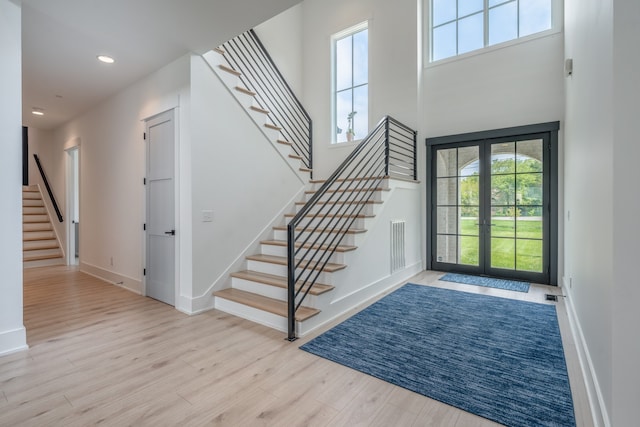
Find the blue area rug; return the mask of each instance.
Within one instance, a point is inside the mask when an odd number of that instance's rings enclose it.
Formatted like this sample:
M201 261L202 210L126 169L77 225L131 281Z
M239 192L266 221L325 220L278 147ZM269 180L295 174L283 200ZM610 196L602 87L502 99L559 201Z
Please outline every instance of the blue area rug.
M451 273L447 273L438 280L488 287L521 292L527 293L529 290L530 284L526 282L516 281L469 275Z
M519 301L411 284L407 284L359 313L300 347L306 351L469 412L508 426L575 426L573 405L555 306Z

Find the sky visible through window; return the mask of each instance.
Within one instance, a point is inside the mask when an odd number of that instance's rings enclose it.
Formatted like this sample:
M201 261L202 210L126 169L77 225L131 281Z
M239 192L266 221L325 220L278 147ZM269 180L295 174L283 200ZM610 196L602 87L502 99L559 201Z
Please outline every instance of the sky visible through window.
M334 141L341 142L363 139L368 134L368 29L363 29L335 41L335 108L334 106L336 128Z
M462 54L485 47L544 31L552 28L552 0L488 0L486 10L484 0L432 0L432 33L432 61L438 60Z

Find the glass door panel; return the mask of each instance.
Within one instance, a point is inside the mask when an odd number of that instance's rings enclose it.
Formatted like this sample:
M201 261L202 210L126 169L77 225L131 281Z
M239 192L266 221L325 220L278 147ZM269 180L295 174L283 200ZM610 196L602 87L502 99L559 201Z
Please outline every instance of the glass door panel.
M476 266L480 266L480 215L479 146L471 146L437 150L435 155L436 171L436 204L435 208L436 222L435 226L436 242L436 248L435 253L437 262L442 263Z
M492 143L490 157L491 168L490 206L488 222L490 226L490 244L489 255L491 269L522 271L543 273L543 253L543 139L534 140Z

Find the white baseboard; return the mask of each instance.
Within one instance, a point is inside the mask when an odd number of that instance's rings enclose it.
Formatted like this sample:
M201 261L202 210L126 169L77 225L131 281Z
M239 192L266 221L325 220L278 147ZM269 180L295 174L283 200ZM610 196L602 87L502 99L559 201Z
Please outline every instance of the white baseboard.
M176 309L185 314L190 315L194 315L211 310L215 308L215 300L212 294L208 294L203 296L192 298L187 297L183 296L179 296L179 300L175 307Z
M577 314L573 305L570 292L566 292L567 296L565 300L566 304L571 331L578 355L579 362L581 367L593 420L596 427L602 426L607 427L611 427L611 423L606 408L595 370ZM567 290L567 286L562 286Z
M0 332L0 356L3 356L28 349L26 338L26 329L24 327L16 329L2 332Z
M137 294L142 296L142 283L140 280L129 277L85 262L80 262L80 271L87 274Z

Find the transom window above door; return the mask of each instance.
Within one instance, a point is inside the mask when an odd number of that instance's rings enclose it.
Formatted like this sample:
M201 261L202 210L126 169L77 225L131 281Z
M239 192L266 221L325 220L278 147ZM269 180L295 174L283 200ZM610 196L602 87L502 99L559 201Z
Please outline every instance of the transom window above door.
M333 60L332 127L333 143L349 142L363 139L368 133L368 44L369 40L367 23L365 22L333 36Z
M432 62L452 57L505 42L549 31L557 26L559 11L561 0L430 0L430 58Z

